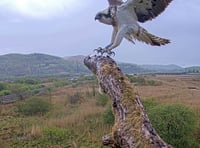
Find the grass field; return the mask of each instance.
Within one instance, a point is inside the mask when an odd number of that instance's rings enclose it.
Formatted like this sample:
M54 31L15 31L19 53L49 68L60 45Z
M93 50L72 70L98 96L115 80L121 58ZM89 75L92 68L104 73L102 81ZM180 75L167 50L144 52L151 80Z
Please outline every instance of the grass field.
M25 147L37 147L46 148L50 147L55 148L69 147L94 148L102 147L101 142L101 137L111 131L112 125L104 124L102 115L107 106L97 104L99 100L98 87L96 82L86 80L80 84L78 80L76 84L72 84L53 89L51 92L35 97L46 100L52 105L50 111L45 114L40 114L28 116L23 114L18 111L17 107L20 102L0 106L0 139L1 147L5 148L14 147L18 148ZM143 99L148 99L152 98L156 100L161 104L172 104L177 103L185 105L194 110L200 123L200 76L186 76L164 75L160 75L152 76L148 75L144 76L145 80L157 82L158 85L150 85L151 83L144 85L137 84L136 88ZM199 125L199 129L196 133L196 137L200 137L200 124Z

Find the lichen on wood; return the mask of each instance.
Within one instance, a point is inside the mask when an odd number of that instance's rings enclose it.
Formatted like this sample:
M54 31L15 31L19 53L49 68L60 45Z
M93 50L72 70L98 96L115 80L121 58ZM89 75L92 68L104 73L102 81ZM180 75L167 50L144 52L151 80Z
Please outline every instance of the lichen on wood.
M102 141L103 145L107 145L114 148L169 148L173 147L163 141L156 132L152 126L150 122L146 112L141 101L139 94L135 91L134 86L130 83L128 79L122 72L114 60L107 56L99 56L93 55L95 56L89 56L84 59L85 65L96 75L101 89L104 93L108 94L112 102L112 107L115 118L115 122L111 133L102 137Z

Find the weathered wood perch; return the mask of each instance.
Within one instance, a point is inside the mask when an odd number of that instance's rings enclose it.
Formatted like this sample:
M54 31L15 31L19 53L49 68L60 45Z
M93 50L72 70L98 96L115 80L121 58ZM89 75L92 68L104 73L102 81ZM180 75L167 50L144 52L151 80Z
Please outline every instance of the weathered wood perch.
M129 81L127 77L123 74L117 65L116 62L109 57L98 56L87 56L84 60L85 65L95 74L96 74L102 91L108 94L112 101L112 105L113 111L115 118L115 123L112 129L112 133L108 135L102 137L102 141L103 145L107 145L114 148L169 148L173 147L163 141L156 132L152 126L147 115L139 96L135 91L133 85Z

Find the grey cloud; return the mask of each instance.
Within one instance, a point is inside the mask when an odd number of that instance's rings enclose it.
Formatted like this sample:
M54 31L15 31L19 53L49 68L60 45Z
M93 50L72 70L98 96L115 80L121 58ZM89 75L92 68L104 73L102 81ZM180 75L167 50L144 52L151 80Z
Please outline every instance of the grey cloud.
M107 5L107 0L101 1L93 1L91 0L85 8L68 15L64 15L48 20L33 20L24 18L20 18L20 16L16 16L10 12L6 12L1 9L0 14L5 14L0 16L2 18L0 21L1 25L0 30L0 54L5 54L11 51L21 53L29 53L38 52L60 56L66 56L80 54L89 55L94 48L107 45L110 41L112 28L94 21L94 16L98 11L104 9ZM200 24L199 13L200 15L200 0L189 1L177 0L171 3L164 13L163 13L155 19L147 23L141 24L144 27L150 32L154 33L159 36L169 38L171 39L172 43L166 46L158 48L146 45L137 41L135 45L132 44L124 40L122 44L117 48L113 50L116 52L115 60L143 64L170 64L172 63L182 65L200 65L200 50L198 49L200 46L199 38L200 30L199 28ZM10 18L22 20L20 22L8 21ZM11 49L9 50L2 50L4 49Z

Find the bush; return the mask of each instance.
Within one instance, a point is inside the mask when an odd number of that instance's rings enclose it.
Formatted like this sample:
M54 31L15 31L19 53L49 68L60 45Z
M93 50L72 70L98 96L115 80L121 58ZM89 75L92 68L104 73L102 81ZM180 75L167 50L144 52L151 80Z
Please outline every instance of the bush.
M51 107L51 104L47 101L43 99L39 98L32 98L24 102L20 102L17 106L19 112L25 115L30 115L43 114L49 111Z
M147 84L146 85L154 86L158 86L162 85L162 82L160 81L151 80L147 80L146 82Z
M5 90L7 89L8 85L5 83L0 83L0 91Z
M53 144L57 144L61 145L65 143L65 141L68 141L70 137L71 134L67 129L55 127L48 127L50 128L45 128L44 131L44 138L49 142L47 143Z
M142 100L142 102L145 108L146 111L147 109L147 112L154 107L158 105L158 103L155 99L151 98L147 98L147 99Z
M38 84L41 82L39 80L31 78L21 78L13 82L17 83L26 84L33 85Z
M3 90L1 91L0 92L0 96L10 95L11 93L11 91L9 90Z
M76 93L70 96L69 95L69 100L70 104L76 104L81 101L82 97L83 98L80 92L76 92Z
M107 109L104 111L103 115L103 119L104 123L109 124L114 124L114 120L115 120L112 110L112 109L110 105L108 105Z
M105 107L108 102L108 97L104 94L98 94L97 103L96 104L104 107L104 105Z
M142 76L128 75L128 77L131 83L135 83L137 85L145 85L146 83L146 81L144 77Z
M139 75L140 76L132 75L127 75L128 79L129 77L130 82L135 84L136 85L147 85L154 86L158 86L162 85L162 82L160 81L151 80L147 80L146 81L145 76Z
M168 143L169 143L175 147L180 148L185 147L190 148L196 147L196 143L194 137L194 132L196 125L195 114L189 109L181 105L160 105L146 110L148 110L148 114L153 126L162 138Z

